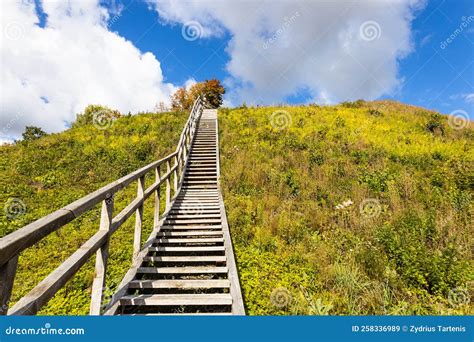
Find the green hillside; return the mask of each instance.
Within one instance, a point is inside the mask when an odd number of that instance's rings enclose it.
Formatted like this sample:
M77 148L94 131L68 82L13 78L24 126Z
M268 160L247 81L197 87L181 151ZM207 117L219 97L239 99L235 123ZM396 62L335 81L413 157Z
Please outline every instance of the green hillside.
M474 271L472 259L473 233L473 127L455 130L449 126L447 118L412 107L391 102L357 103L326 107L312 106L300 107L242 108L220 111L220 135L223 190L248 314L462 314L474 312L472 306L463 305L472 290Z
M8 205L8 200L19 199L25 204L24 214L9 219L3 209L0 215L0 237L56 210L93 191L155 160L160 159L175 150L180 135L189 113L149 114L122 117L105 129L91 125L73 128L58 134L53 134L30 142L0 147L0 203ZM15 281L12 302L16 301L36 285L97 231L100 219L100 206L92 212L87 213L40 242L37 246L28 249L21 254L17 276ZM90 291L94 274L94 257L44 308L39 314L88 314L90 301ZM130 266L132 258L133 230L134 220L129 219L112 237L105 295L110 296ZM137 195L135 182L115 196L115 214L123 209ZM145 203L143 239L151 232L153 221L152 200ZM147 179L146 187L152 183L153 179Z
M473 128L452 129L445 118L421 109L389 102L376 102L323 107L316 106L221 109L219 113L222 182L226 207L248 314L473 314L473 307L462 303L472 289L474 269L472 260L473 231ZM25 204L24 214L8 218L2 209L0 215L0 237L9 233L154 160L161 158L174 150L188 113L150 114L120 117L106 130L90 125L77 127L33 141L0 147L0 203L5 204L15 197ZM98 229L100 211L96 208L21 254L12 301L17 301L71 254ZM88 314L93 273L93 258L39 313L44 314ZM112 237L111 243L106 295L111 294L131 264L134 219L130 219ZM119 212L137 193L133 185L115 196L115 212ZM148 201L144 215L144 238L152 230L152 201Z

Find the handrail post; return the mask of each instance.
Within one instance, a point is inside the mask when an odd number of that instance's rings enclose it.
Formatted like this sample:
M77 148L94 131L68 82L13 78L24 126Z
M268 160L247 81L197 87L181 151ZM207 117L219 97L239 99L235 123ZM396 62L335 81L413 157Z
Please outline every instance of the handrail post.
M106 241L96 253L95 274L92 287L90 310L90 315L100 315L101 311L105 280L108 256L109 252L109 243L110 237L108 237ZM101 217L99 230L110 231L113 215L114 200L112 196L102 201Z
M166 163L167 167L167 171L166 186L166 211L168 211L170 206L171 200L170 202L171 196L171 185L170 181L171 173L170 175L171 167L170 162L168 159Z
M174 195L176 195L178 190L178 170L179 164L178 166L179 161L178 156L175 156L174 159L174 166L175 166L173 174L174 174L173 180L174 190Z
M181 169L180 178L179 176L180 184L183 179L184 175L186 162L187 156L187 132L186 134L183 143L182 153L181 158Z
M18 263L18 259L19 255L17 254L7 262L3 265L0 268L0 315L6 315L8 310L9 304Z
M134 233L133 256L133 261L139 253L141 249L141 237L142 233L143 213L144 203L145 181L145 176L143 175L138 179L137 194L137 198L142 201L136 210L135 229Z
M154 214L154 228L158 226L160 219L160 186L158 186L156 190L154 195L155 199ZM161 179L160 168L160 166L159 166L155 168L155 181L156 183L160 183Z

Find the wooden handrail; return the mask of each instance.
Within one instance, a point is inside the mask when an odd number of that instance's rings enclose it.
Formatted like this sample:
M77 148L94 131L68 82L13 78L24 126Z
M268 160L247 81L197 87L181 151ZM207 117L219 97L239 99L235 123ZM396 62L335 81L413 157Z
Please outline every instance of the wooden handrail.
M173 177L173 194L177 194L188 157L187 151L190 147L194 138L196 123L202 113L203 107L203 99L199 96L194 103L187 121L181 135L175 151L164 158L151 163L89 194L62 208L23 227L0 239L0 315L11 314L15 315L34 314L53 297L56 292L96 253L96 270L93 284L90 314L100 314L106 270L109 240L111 235L134 213L136 214L134 241L134 258L142 248L141 239L143 208L144 203L153 193L155 198L154 221L155 225L160 222L160 186L166 183L166 206L164 214L168 211L171 201L171 177ZM102 201L102 211L99 231L95 234L58 267L9 310L8 308L18 261L18 255L24 250L35 244L51 233L59 229L84 213L92 209ZM137 197L114 217L113 212L113 197L116 192L128 186L133 180L138 182ZM155 172L155 182L145 190L145 175L151 171ZM159 167L166 164L166 173L162 175Z

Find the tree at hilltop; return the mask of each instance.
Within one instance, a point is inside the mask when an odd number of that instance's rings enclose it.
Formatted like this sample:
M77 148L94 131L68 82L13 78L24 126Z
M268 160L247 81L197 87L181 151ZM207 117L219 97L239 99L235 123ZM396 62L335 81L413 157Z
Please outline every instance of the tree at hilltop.
M76 120L71 127L80 127L85 125L97 123L106 120L110 121L119 118L123 116L119 111L111 109L105 106L97 105L88 105L85 109L83 113L76 114Z
M26 125L25 130L22 134L23 141L33 141L47 135L48 134L39 127L33 126L27 126Z
M215 108L219 107L223 103L222 97L225 93L225 89L218 79L212 79L196 83L187 89L184 87L178 89L171 97L171 102L172 110L179 111L183 111L190 110L195 100L201 95L203 96L208 107Z

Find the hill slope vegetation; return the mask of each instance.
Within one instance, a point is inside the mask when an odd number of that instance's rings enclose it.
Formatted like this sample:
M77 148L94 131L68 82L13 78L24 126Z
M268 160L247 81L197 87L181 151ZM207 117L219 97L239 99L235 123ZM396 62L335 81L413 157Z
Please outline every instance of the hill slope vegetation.
M159 114L145 113L138 115L122 117L114 121L104 120L104 126L91 124L77 125L62 133L45 136L33 141L26 140L10 146L0 146L0 201L2 208L0 215L0 237L5 235L78 199L95 190L153 161L163 158L175 149L181 132L189 113L173 113ZM12 299L12 304L27 293L98 230L100 219L100 206L85 214L46 238L36 245L21 253ZM94 258L92 258L74 277L39 313L60 315L89 314L90 294L94 272ZM112 237L107 277L106 297L112 294L131 264L134 220L132 216ZM117 193L114 200L114 212L118 213L136 197L136 184L134 183ZM148 200L144 209L143 240L151 233L153 221L152 200ZM149 176L146 181L147 188L154 181Z
M473 276L472 248L473 182L473 126L455 130L449 126L446 118L421 109L389 102L364 103L357 102L325 107L313 106L221 109L219 113L222 181L224 196L248 314L472 314L473 310L466 299L471 295ZM188 114L171 113L154 115L149 113L117 118L110 127L97 127L91 124L78 125L62 133L0 147L0 203L9 206L15 198L24 204L18 216L0 212L0 237L9 233L154 160L161 158L173 150ZM100 209L96 208L21 254L12 301L17 301L62 262L98 229ZM93 275L93 257L90 262L42 309L41 314L87 314ZM133 219L129 219L114 235L111 242L106 296L110 296L130 265L132 255ZM134 198L137 189L131 186L115 196L115 213L119 211ZM144 238L151 231L152 209L150 200L144 214Z
M459 129L451 128L446 117L417 108L392 102L358 102L333 106L320 106L224 109L219 112L223 190L248 314L457 314L472 313L472 307L467 304L474 274L472 259L473 227L473 125Z

